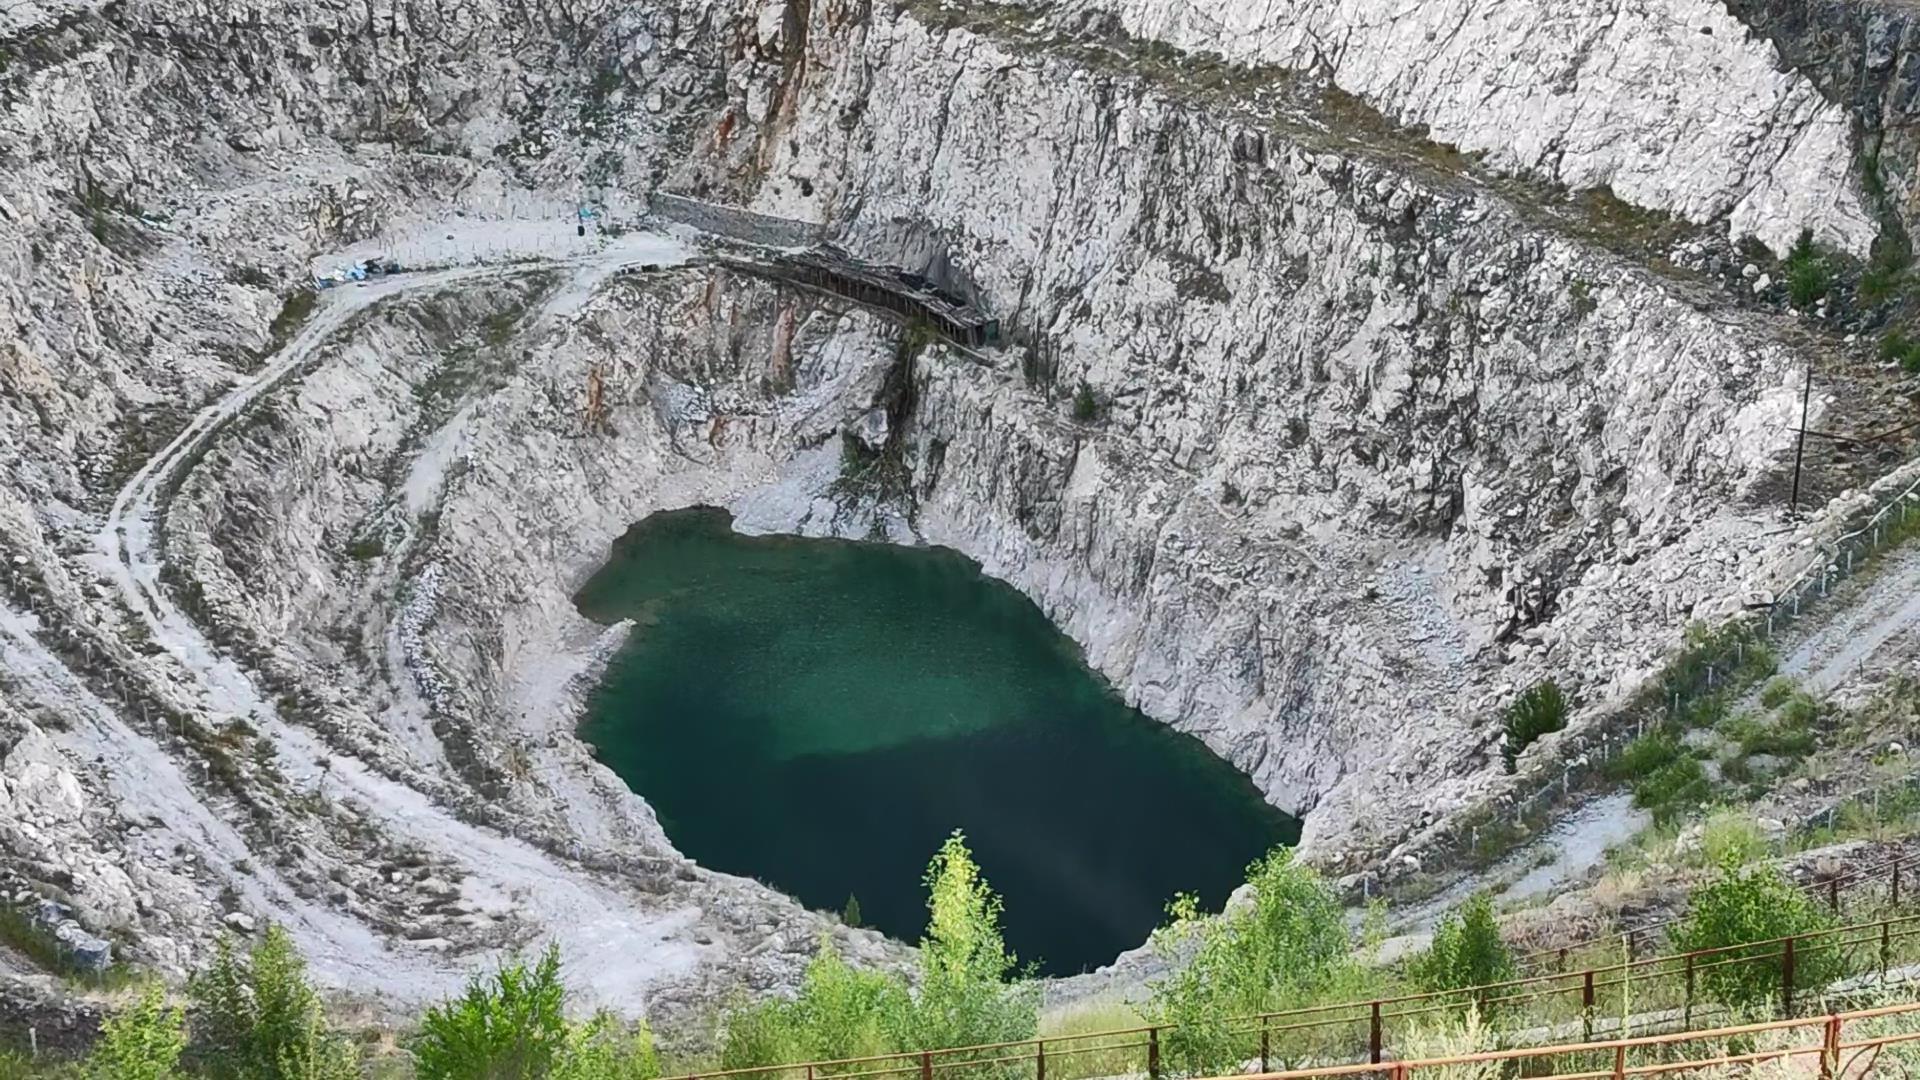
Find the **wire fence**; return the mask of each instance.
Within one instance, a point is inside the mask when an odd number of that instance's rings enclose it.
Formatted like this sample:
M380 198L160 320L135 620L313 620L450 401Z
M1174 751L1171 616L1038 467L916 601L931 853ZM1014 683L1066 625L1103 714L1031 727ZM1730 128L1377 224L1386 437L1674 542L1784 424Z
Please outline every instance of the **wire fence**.
M1913 900L1920 887L1920 853L1907 853L1838 874L1798 883L1797 887L1836 917L1875 911L1892 911ZM1630 959L1670 944L1670 931L1686 920L1684 914L1627 927L1599 936L1551 948L1522 953L1516 957L1517 966L1525 972L1564 971L1577 964L1576 958L1592 955L1596 950L1617 949Z
M1438 857L1450 855L1469 864L1490 862L1510 851L1513 843L1544 826L1546 816L1650 729L1685 717L1714 698L1743 689L1774 672L1773 646L1845 581L1866 569L1878 554L1920 532L1920 482L1920 477L1883 502L1860 527L1837 538L1802 572L1777 592L1764 614L1738 619L1714 632L1693 636L1659 676L1617 709L1611 722L1572 737L1558 764L1534 767L1532 788L1522 795L1511 790L1456 818L1452 826L1423 845L1422 864L1432 865ZM1373 882L1363 879L1362 890L1370 894Z

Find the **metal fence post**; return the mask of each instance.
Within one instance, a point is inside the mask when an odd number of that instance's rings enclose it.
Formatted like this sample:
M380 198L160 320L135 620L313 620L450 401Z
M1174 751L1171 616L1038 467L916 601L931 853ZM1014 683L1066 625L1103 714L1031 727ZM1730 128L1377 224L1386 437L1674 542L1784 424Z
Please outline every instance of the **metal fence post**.
M1270 1071L1270 1034L1268 1028L1268 1017L1264 1015L1261 1017L1260 1040L1260 1071L1264 1073Z
M1821 1058L1820 1075L1823 1080L1832 1080L1839 1063L1840 1037L1841 1021L1838 1015L1829 1015L1825 1027L1825 1038Z
M1593 1019L1595 992L1594 977L1594 970L1590 968L1584 972L1583 996L1584 1041L1592 1042L1593 1034Z
M1158 1027L1149 1027L1148 1032L1148 1074L1151 1080L1160 1080L1160 1049Z
M1899 903L1900 881L1900 864L1896 861L1892 868L1890 905L1896 907Z
M922 1080L931 1080L932 1074L932 1059L930 1050L923 1050L921 1054L921 1074Z
M1837 876L1829 879L1828 886L1830 911L1835 913L1839 912L1839 880Z
M1690 952L1685 955L1685 975L1684 1024L1690 1028L1692 1023L1691 1017L1694 1001L1695 977L1695 955Z
M1789 936L1784 942L1782 973L1782 1018L1791 1018L1793 1014L1793 1007L1795 972L1795 939Z
M1624 1044L1618 1044L1615 1048L1613 1071L1613 1077L1617 1080L1624 1080L1625 1074L1625 1062L1626 1048Z
M1377 1000L1371 1004L1370 1038L1369 1042L1370 1050L1370 1063L1377 1064L1381 1061L1382 1051L1382 1017L1381 1002Z
M1045 1080L1046 1070L1046 1061L1044 1051L1044 1039L1036 1039L1036 1080ZM1262 1067L1265 1071L1264 1058Z

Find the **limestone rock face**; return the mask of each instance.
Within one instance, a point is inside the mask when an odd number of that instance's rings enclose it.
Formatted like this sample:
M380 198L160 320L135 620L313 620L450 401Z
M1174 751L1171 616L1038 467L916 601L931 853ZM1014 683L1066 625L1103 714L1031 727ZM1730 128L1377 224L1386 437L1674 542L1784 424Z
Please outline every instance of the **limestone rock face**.
M286 925L326 982L428 1001L507 951L556 939L590 1004L685 1020L735 992L790 986L824 932L860 963L903 964L903 948L681 858L652 812L573 736L583 697L632 627L588 624L570 598L631 523L662 508L724 505L742 528L950 544L1030 595L1131 702L1212 745L1307 822L1306 855L1355 873L1500 785L1495 716L1527 684L1555 676L1578 694L1583 724L1642 681L1690 620L1724 617L1863 496L1798 531L1777 527L1784 457L1810 361L1821 371L1813 425L1854 392L1843 341L1754 307L1759 264L1728 288L1608 232L1703 222L1680 249L1698 264L1708 232L1783 243L1802 228L1855 253L1873 237L1842 98L1845 49L1751 3L1439 0L1438 4L1081 0L1025 8L852 0L722 2L37 0L0 11L0 20L0 637L0 878L10 898L55 897L76 931L125 943L126 958L180 975L219 933ZM663 187L801 220L778 229L926 276L1001 319L1002 348L930 346L885 314L745 272L713 237L656 235L638 210ZM1304 71L1302 95L1165 62L1127 35ZM1903 30L1862 59L1890 147L1903 124ZM412 276L305 297L312 269L397 252ZM905 463L904 474L865 488L840 474L845 439ZM1611 187L1610 219L1540 193L1548 181Z
M7 753L4 762L0 764L0 773L5 775L17 810L26 820L58 824L75 821L83 810L83 795L74 774L63 766L59 753L50 739L36 728L30 729Z
M1496 166L1532 172L1575 188L1606 187L1631 203L1699 222L1723 222L1733 236L1753 235L1782 252L1804 226L1835 246L1862 254L1878 231L1852 179L1853 153L1849 113L1802 72L1787 70L1777 47L1716 0L1660 0L1623 6L1606 0L1450 0L1412 5L1294 0L1253 4L1228 0L1067 0L1069 8L1114 17L1124 32L1253 66L1269 65L1321 75L1403 123L1424 125L1437 140L1487 155Z
M1540 675L1577 679L1596 703L1633 685L1690 615L1704 612L1765 558L1743 546L1731 562L1704 558L1755 525L1745 502L1776 471L1796 404L1796 361L1766 318L1703 315L1696 291L1534 226L1511 204L1459 185L1247 126L1231 114L1176 99L1145 78L1087 72L981 32L880 17L841 37L821 25L810 40L824 56L759 190L762 208L837 220L848 245L877 259L913 265L930 243L960 265L1027 354L998 367L925 363L913 424L920 535L968 553L1033 596L1135 704L1206 740L1290 810L1307 812L1305 848L1322 856L1404 831L1471 798L1493 757L1497 703ZM1106 404L1096 421L1074 421L1068 399L1083 382Z

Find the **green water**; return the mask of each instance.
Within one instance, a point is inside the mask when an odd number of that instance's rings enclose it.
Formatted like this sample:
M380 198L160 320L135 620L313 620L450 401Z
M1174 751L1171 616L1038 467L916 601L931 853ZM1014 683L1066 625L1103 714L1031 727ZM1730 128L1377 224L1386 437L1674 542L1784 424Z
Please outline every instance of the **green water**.
M928 858L949 831L963 829L989 880L1005 899L1008 943L1050 974L1100 966L1146 939L1173 892L1194 891L1215 906L1242 880L1245 865L1273 845L1297 840L1297 824L1264 802L1251 783L1190 737L1177 734L1123 704L1030 601L953 551L850 542L737 535L725 511L697 509L657 514L631 529L575 600L584 614L604 623L632 617L638 625L591 700L580 734L656 810L675 845L706 867L761 879L817 909L837 910L856 895L864 922L906 941L919 939L925 915L920 879Z

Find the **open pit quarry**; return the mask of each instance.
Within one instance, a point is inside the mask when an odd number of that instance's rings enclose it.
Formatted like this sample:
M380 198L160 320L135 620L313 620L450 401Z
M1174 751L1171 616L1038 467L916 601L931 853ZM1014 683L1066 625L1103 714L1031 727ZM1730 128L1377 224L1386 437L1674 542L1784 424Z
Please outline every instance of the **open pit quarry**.
M741 530L949 546L1030 597L1130 705L1204 742L1304 825L1300 854L1357 888L1406 872L1451 817L1529 782L1656 671L1687 630L1760 608L1910 460L1910 381L1873 349L1888 309L1851 284L1914 221L1915 18L1908 4L1571 0L1384 2L695 0L27 0L0 11L0 900L64 904L73 937L177 976L219 935L286 925L324 983L402 1007L442 997L495 957L556 941L586 1002L671 1025L734 993L789 986L825 933L861 965L905 965L910 949L677 853L652 811L574 735L587 693L633 626L591 623L571 599L631 524L661 509L724 507ZM857 293L776 273L798 236L867 267L908 270L999 325L994 343L965 346ZM1499 710L1545 677L1575 694L1571 729L1501 768ZM1846 273L1820 303L1797 308L1780 262L1804 230ZM313 292L314 277L379 252L402 269Z

